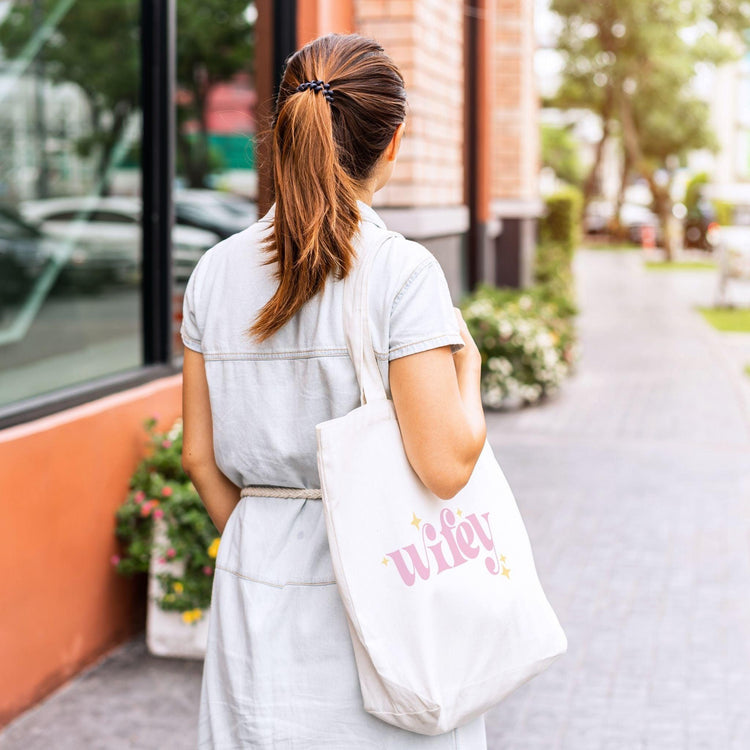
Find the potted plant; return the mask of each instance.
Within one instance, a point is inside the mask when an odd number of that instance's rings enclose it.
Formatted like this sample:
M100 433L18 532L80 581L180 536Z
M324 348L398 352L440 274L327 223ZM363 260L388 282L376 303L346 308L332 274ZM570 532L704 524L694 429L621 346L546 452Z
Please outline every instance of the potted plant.
M196 491L181 465L182 439L182 420L178 419L167 433L156 431L157 417L153 416L143 422L148 435L148 450L132 476L126 501L116 512L116 534L122 544L122 554L113 556L112 562L118 573L127 576L148 572L147 645L154 655L201 659L205 652L215 560L219 543L219 535Z

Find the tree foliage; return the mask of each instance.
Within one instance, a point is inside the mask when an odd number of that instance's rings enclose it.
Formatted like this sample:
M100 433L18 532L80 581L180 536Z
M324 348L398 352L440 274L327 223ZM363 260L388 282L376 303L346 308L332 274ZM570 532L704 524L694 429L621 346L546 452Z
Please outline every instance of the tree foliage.
M745 0L601 0L592 3L579 0L552 0L551 9L558 14L562 22L559 46L565 61L563 80L554 103L563 108L580 107L589 109L602 117L603 131L593 169L597 169L604 141L613 135L613 123L617 123L628 161L634 171L648 181L654 197L654 205L665 230L671 207L669 195L668 168L683 159L690 150L716 147L716 142L709 126L707 105L692 92L691 84L698 64L721 64L735 57L733 38L721 32L746 27L750 21L750 3ZM586 187L587 198L591 197L594 180L588 179Z
M100 0L74 3L59 19L56 25L47 29L39 24L40 19L49 19L59 4L58 0L37 0L32 2L14 3L0 26L0 43L4 57L22 64L34 34L47 34L33 61L28 59L29 66L52 83L75 83L85 96L89 106L90 130L76 145L81 155L97 154L95 172L102 192L106 193L112 153L123 137L129 120L139 106L139 0Z
M192 187L202 187L211 165L206 116L206 105L209 92L217 83L227 81L240 71L252 72L254 68L254 30L245 13L250 4L248 0L177 0L177 82L179 87L189 93L189 97L181 98L178 110L178 147L188 182ZM186 131L185 124L190 121L198 123L197 138L191 139Z
M36 70L52 83L75 83L87 98L90 115L90 132L75 144L82 155L97 154L96 170L102 192L106 192L112 153L123 137L129 120L140 104L139 0L93 0L73 3L61 17L55 15L60 0L14 2L0 26L0 46L6 59L16 60L34 52L29 44L36 34L44 34L43 43L29 62L28 70ZM177 0L177 87L189 93L177 102L178 144L190 185L202 186L211 167L205 111L208 94L214 84L228 80L239 71L253 69L254 55L253 26L246 15L250 0ZM189 138L183 126L189 121L198 122L197 137ZM40 26L40 20L57 19L49 28Z

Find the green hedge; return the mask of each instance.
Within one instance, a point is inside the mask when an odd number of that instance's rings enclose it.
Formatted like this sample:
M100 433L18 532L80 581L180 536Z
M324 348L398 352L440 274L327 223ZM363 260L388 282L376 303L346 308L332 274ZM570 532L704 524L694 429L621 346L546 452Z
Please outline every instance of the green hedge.
M549 196L545 200L546 209L544 216L540 219L539 228L540 241L543 246L552 244L558 245L571 255L581 238L581 229L583 198L581 191L573 187L566 187Z

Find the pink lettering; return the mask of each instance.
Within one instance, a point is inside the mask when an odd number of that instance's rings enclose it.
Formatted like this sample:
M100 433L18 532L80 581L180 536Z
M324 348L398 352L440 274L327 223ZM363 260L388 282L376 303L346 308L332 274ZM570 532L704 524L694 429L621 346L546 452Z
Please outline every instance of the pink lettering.
M480 551L478 545L474 544L475 534L473 527L470 522L463 521L456 529L456 539L461 552L468 558L473 559L477 557Z
M447 543L453 558L453 568L466 562L466 558L464 558L458 548L455 538L451 533L456 521L455 516L449 508L444 508L441 512L440 516L441 526L441 533Z
M385 554L394 564L403 583L409 587L414 585L418 577L424 580L429 579L435 570L438 574L479 557L483 548L488 554L484 560L485 567L491 575L498 575L501 569L499 558L495 545L488 512L479 516L475 513L470 514L458 521L455 514L447 507L440 512L440 528L428 522L423 522L421 528L422 551L419 551L415 543ZM443 541L447 544L451 556L450 560L446 557ZM433 557L436 564L436 570L431 563Z
M480 520L475 513L466 517L466 520L470 522L480 541L487 551L493 553L485 559L485 564L488 570L492 575L497 575L500 570L500 563L496 552L489 519L489 511L481 516L485 521L487 526L486 531L483 528Z
M408 586L414 585L417 573L425 581L430 575L429 563L425 563L420 557L414 544L411 544L404 548L387 554L393 561L404 583ZM413 569L409 570L402 554L405 551L411 559Z
M426 545L431 551L438 565L437 574L442 572L451 568L445 558L442 547L442 540L435 544ZM423 535L428 541L433 542L437 539L437 533L435 527L429 523L425 523L422 528L423 530Z

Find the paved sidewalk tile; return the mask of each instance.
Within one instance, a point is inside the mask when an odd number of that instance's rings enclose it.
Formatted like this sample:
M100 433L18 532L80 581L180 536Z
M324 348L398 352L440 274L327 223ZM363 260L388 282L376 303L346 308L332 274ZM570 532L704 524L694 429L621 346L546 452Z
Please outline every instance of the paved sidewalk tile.
M144 636L134 639L57 691L45 701L12 723L0 736L0 749L5 750L194 750L197 744L196 721L203 661L159 658L147 653Z
M750 497L750 425L736 366L737 339L728 357L723 337L708 327L692 306L711 303L713 274L648 273L637 254L578 252L576 259L584 356L579 370L558 395L541 407L488 417L491 442L515 492L528 529L542 582L569 638L569 653L487 715L490 750L513 750L534 745L568 750L750 748Z

